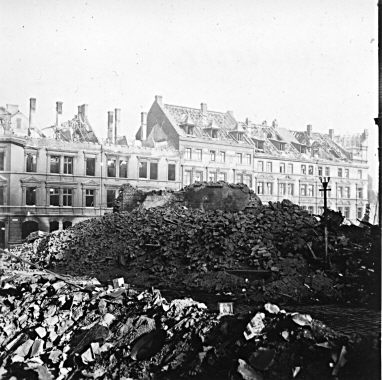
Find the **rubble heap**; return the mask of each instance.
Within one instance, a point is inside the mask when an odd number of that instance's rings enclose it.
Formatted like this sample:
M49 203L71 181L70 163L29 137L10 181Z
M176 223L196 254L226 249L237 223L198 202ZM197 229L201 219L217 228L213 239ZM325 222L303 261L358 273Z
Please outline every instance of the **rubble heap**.
M355 341L336 333L308 315L286 312L269 303L249 314L219 316L206 310L204 305L189 299L176 299L168 303L156 289L139 293L127 287L101 287L98 282L69 277L63 280L42 272L15 272L1 276L0 305L0 377L6 379L157 379L265 379L378 379L379 341ZM367 360L368 370L364 371L364 364Z
M105 261L117 261L125 266L137 265L141 267L149 266L153 273L176 274L180 267L196 272L243 267L249 267L255 269L278 271L281 258L305 251L308 243L317 235L314 229L317 225L316 219L297 206L287 201L258 207L249 213L240 212L206 211L182 207L164 208L157 208L110 214L98 219L90 219L66 230L53 233L40 240L35 250L34 260L44 264L57 265L61 264L67 268L67 273L76 274L90 273L96 275L105 270Z

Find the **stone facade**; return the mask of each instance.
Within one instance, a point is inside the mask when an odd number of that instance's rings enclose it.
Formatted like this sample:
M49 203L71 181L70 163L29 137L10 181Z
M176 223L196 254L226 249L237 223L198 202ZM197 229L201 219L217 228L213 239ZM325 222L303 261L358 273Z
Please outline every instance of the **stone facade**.
M367 162L367 130L353 138L334 135L334 130L329 130L329 134L315 133L309 124L304 132L292 131L279 127L276 120L270 124L266 122L256 124L249 121L241 122L236 120L231 111L223 112L210 111L204 102L200 108L193 108L164 104L161 96L157 96L148 113L144 139L140 129L137 134L137 138L142 140L142 145L155 145L155 135L160 135L163 143L163 135L167 135L167 145L179 149L181 169L180 178L183 187L197 181L216 181L223 180L234 183L245 183L259 195L263 202L288 199L315 214L321 214L323 210L323 194L320 190L321 186L320 177L330 177L330 191L327 204L331 209L341 211L345 217L354 222L363 216L367 202L368 169Z

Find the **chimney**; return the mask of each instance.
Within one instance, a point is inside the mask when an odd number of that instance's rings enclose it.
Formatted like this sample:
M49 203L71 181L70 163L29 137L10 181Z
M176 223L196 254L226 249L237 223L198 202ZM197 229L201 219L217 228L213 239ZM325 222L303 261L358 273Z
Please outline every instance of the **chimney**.
M108 120L107 135L107 139L109 144L115 143L114 142L113 135L113 117L114 115L113 111L108 111Z
M147 113L145 112L141 112L141 141L145 141L147 138Z
M30 102L29 119L29 124L28 135L30 135L30 130L34 128L35 126L35 121L36 103L36 99L34 98L30 98Z
M87 104L83 104L82 106L81 104L81 115L83 119L86 119L88 115L88 106Z
M158 95L155 96L155 100L161 107L163 104L163 97Z
M120 125L120 121L121 109L117 108L115 108L115 120L114 137L114 142L116 145L117 141L118 133Z
M334 137L334 129L329 129L329 136L332 141Z
M63 102L57 101L56 104L56 127L60 127L61 126L62 112L62 108Z
M312 131L312 126L313 125L309 124L307 126L307 134L310 138Z
M201 103L201 110L203 115L206 115L207 113L207 104L205 103Z

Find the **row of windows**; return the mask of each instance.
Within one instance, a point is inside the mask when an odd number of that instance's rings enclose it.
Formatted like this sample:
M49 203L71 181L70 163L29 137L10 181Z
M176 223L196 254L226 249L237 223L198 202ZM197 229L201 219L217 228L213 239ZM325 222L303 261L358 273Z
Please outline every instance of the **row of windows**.
M185 148L185 159L190 160L202 161L203 157L203 153L202 149L196 149L192 150L191 148ZM235 153L235 162L238 164L251 165L252 159L252 154ZM217 154L216 150L209 150L209 159L213 162L217 161ZM219 162L224 163L226 162L226 152L222 151L218 151Z
M341 206L337 208L337 211L341 212L341 213L345 218L349 219L350 217L350 208L349 206L341 207ZM308 206L302 205L301 208L306 210L311 214L315 213L314 212L314 206ZM357 207L357 217L358 219L362 219L363 215L363 208L361 207ZM318 213L321 214L325 211L324 210L323 206L318 206Z
M274 189L273 182L265 182L259 181L257 184L257 194L262 195L274 195ZM282 183L284 182L278 184L278 195L295 195L295 187L293 183ZM301 184L300 186L299 195L302 196L315 197L315 184ZM337 187L337 198L350 198L351 196L350 187ZM363 199L363 188L357 188L357 199ZM328 198L331 198L331 191L328 191ZM320 197L323 197L323 192L319 190Z
M273 163L270 161L265 162L263 161L258 161L257 166L257 172L263 172L265 171L271 173L273 172ZM279 162L279 173L283 173L292 174L294 173L294 165L291 163L285 164L287 163ZM306 175L314 175L314 166L312 165L301 164L301 174ZM330 167L318 166L318 176L323 176L330 177L331 174ZM338 177L342 177L349 178L349 169L338 168ZM357 178L362 179L362 171L360 168L357 172Z
M185 170L184 173L183 181L185 185L189 185L194 182L201 182L205 180L208 182L227 181L227 173L223 172L209 171L207 176L204 179L204 172L196 170L196 171L189 170ZM248 187L252 187L252 176L240 173L236 174L236 183L245 183Z
M48 204L51 206L62 206L69 207L73 206L73 201L74 189L66 188L62 189L58 188L50 188L48 192ZM32 206L36 205L36 187L27 187L25 194L25 205ZM95 207L95 200L96 190L92 189L85 189L84 192L85 207ZM112 207L116 196L116 190L107 189L106 192L107 203L107 207Z

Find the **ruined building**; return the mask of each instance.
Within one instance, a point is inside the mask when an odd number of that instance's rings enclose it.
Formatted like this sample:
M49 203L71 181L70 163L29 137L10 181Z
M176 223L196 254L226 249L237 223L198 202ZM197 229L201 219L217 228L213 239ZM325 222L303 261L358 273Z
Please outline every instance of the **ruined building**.
M179 156L177 150L164 147L147 148L138 143L128 143L125 137L120 135L120 109L108 112L107 140L101 141L94 132L89 121L87 105L78 106L78 113L69 121L62 122L62 102L56 102L56 122L49 128L38 128L35 123L36 99L30 99L29 119L14 106L0 109L0 248L21 242L29 233L37 230L50 231L66 228L80 221L112 211L113 202L120 185L126 182L144 189L177 189L181 186L178 174L180 169Z
M244 122L236 120L232 111L218 112L209 110L206 103L202 103L200 108L194 108L165 104L161 96L156 96L147 116L147 124L140 128L136 136L146 147L165 146L172 147L179 151L181 167L179 174L182 186L187 185L195 181L217 181L222 180L235 183L245 183L259 195L263 202L288 199L315 214L321 214L323 210L323 193L319 190L321 186L320 177L331 177L328 205L331 209L341 211L344 216L354 222L363 216L367 201L368 168L367 163L367 131L354 136L336 136L331 128L328 134L314 132L312 126L308 125L305 132L292 131L279 126L276 120L269 124L265 121L259 125L248 120Z
M199 109L165 104L161 96L156 96L149 112L141 114L141 124L134 141L129 142L122 133L120 109L107 113L107 137L104 141L97 137L90 123L87 104L79 106L77 114L70 120L62 121L62 102L56 102L56 119L53 125L44 128L35 124L36 100L30 99L29 117L25 116L15 104L0 108L0 247L18 243L34 230L52 231L64 228L87 218L111 212L117 189L125 182L143 189L164 189L177 190L196 181L245 183L258 194L263 202L288 199L315 214L322 214L323 206L320 177L331 177L328 207L342 212L344 216L354 222L363 216L367 202L367 132L352 136L337 136L332 129L326 134L315 132L310 124L304 132L292 131L278 126L277 121L258 123L236 120L232 112L217 112L209 110L204 102Z

